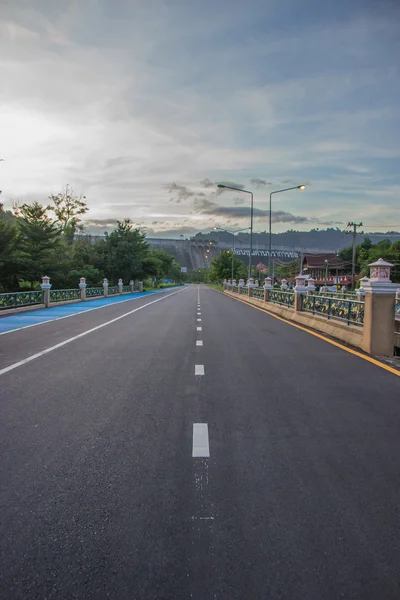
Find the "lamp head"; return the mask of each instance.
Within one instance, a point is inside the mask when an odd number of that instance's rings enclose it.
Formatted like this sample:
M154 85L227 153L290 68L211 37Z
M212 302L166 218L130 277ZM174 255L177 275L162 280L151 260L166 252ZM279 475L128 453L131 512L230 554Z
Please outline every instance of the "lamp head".
M223 184L217 184L217 187L220 188L224 188L227 187Z
M305 185L301 185L297 187L299 188L297 189L303 190L307 187Z

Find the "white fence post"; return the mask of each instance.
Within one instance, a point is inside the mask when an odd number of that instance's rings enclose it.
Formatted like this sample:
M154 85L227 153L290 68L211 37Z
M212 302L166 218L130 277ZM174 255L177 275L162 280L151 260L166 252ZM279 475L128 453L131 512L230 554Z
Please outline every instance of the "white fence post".
M50 304L50 290L52 286L50 283L50 278L47 276L43 276L42 279L41 289L43 290L43 302L46 308L48 308Z
M135 292L134 291L134 281L132 280L130 280L129 284L131 289L131 293Z
M108 281L105 277L103 280L103 291L104 297L107 297L108 295Z
M120 278L118 281L119 294L122 295L123 291L123 280Z
M85 301L86 299L86 288L87 286L85 277L81 277L80 280L79 286L80 290L81 301Z

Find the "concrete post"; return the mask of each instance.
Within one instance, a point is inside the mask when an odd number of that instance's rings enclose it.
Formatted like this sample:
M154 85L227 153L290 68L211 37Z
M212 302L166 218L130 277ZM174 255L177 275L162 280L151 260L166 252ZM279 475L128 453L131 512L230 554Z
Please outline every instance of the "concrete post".
M132 280L130 280L129 284L131 289L131 293L135 292L134 291L134 281Z
M103 280L103 291L104 297L107 297L108 295L108 281L105 277Z
M123 291L123 280L120 278L118 281L119 294L122 295Z
M363 349L368 353L372 355L389 357L393 356L395 321L395 295L397 284L392 284L390 277L390 270L393 265L380 259L378 261L369 265L371 274L369 281L363 282L363 288L365 291L365 302L363 336Z
M265 278L264 285L264 302L268 302L269 300L269 292L272 288L272 280L270 276L269 276Z
M307 292L310 296L315 290L315 279L314 279L311 277L309 277L308 280L307 288Z
M139 288L139 292L143 292L143 282L139 282L138 284Z
M86 299L86 288L87 286L85 277L81 277L80 280L79 286L80 290L81 301L85 301Z
M307 288L305 284L306 277L300 273L295 279L296 283L294 290L295 294L294 303L294 309L297 313L301 311L301 305L302 295L307 294Z
M43 303L47 309L50 305L50 291L52 286L50 283L50 279L48 276L44 276L43 275L42 280L41 288L43 292Z

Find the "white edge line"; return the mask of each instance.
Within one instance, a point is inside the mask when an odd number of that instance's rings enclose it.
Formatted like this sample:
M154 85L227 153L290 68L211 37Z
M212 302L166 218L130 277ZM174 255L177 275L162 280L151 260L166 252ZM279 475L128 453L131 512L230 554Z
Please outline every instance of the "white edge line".
M162 297L136 308L113 319L81 333L46 349L38 353L26 358L0 370L0 376L10 371L31 361L68 344L89 334L132 314L148 306L158 302L183 291L188 288L184 288Z
M164 290L160 290L159 292L150 292L147 296L133 297L117 301L119 302L111 302L98 307L88 308L84 310L74 313L60 317L56 317L54 318L13 329L8 331L0 332L0 336L33 327L72 317L85 313L90 312L111 306L113 306L134 300L136 300L150 296L159 293L164 293ZM36 311L30 311L27 313L22 312L14 315L6 315L0 319L5 319L9 317L13 317L26 314L34 313ZM177 291L181 291L188 288L182 288ZM44 307L38 310L46 310ZM81 305L78 301L76 304ZM58 307L50 307L53 308L60 308ZM69 304L72 305L73 303Z

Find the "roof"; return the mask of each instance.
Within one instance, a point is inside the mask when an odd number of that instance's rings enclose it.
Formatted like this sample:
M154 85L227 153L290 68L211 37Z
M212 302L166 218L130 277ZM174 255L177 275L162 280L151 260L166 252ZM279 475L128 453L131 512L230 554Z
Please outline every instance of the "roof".
M327 260L329 264L329 267L341 267L343 264L343 260L334 253L327 253L323 254L305 254L303 264L303 268L306 266L311 269L318 269L325 268L325 261Z

